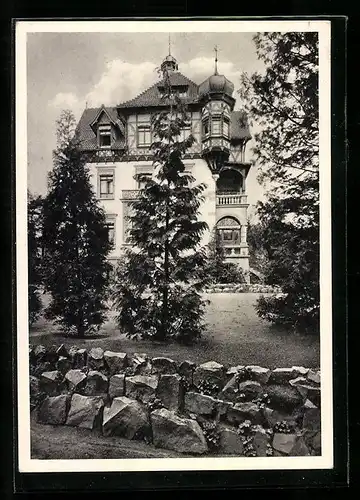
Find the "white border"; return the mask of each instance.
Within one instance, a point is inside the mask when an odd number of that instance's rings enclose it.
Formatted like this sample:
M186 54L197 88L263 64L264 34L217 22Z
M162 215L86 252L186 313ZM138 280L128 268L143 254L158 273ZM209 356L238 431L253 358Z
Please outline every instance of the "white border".
M132 471L238 470L315 469L329 469L333 467L332 366L332 324L331 233L331 120L330 97L330 21L166 21L17 21L15 47L16 77L15 81L16 103L16 246L17 304L18 430L19 472L85 472ZM316 30L319 34L319 95L320 177L320 291L321 305L320 314L321 330L320 335L321 401L322 455L317 457L256 457L206 458L126 459L46 460L30 459L30 420L28 344L29 346L27 287L27 99L26 44L27 33L34 32L254 32L258 31L303 32Z

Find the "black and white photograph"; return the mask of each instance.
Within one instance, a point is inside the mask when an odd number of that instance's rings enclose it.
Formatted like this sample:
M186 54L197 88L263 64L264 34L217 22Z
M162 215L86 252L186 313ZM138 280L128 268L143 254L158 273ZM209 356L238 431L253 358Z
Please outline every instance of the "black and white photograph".
M17 21L16 25L16 188L18 447L20 472L197 470L324 469L333 467L331 278L330 23L325 21Z

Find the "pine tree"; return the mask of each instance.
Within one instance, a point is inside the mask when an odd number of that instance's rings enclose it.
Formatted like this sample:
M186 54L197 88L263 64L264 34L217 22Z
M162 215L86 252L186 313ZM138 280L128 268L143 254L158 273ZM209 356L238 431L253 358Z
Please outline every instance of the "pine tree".
M51 294L51 301L45 312L48 319L52 319L62 327L67 334L74 333L80 337L99 328L104 320L106 289L110 266L106 259L111 246L108 240L104 212L98 205L90 183L90 177L80 150L75 118L70 111L63 111L57 123L57 147L53 153L54 166L49 176L49 186L44 205L43 239L45 247L44 264L44 280L45 290Z
M42 236L42 214L43 200L41 196L34 197L28 192L28 296L29 318L29 325L31 326L38 318L42 309L42 304L40 296L40 288L42 283L41 264L41 258L42 246L41 242Z
M198 220L200 206L203 200L204 184L193 185L195 179L186 173L182 159L185 152L195 142L192 135L182 140L180 131L190 122L187 110L171 87L169 76L165 72L164 81L166 91L163 97L164 101L168 106L166 110L152 116L152 127L155 140L152 145L154 172L152 178L147 181L144 189L140 190L138 199L132 203L129 219L131 228L129 234L133 247L125 252L123 261L118 269L114 298L118 314L117 319L119 328L131 337L136 336L162 341L173 339L179 342L191 342L199 337L204 326L202 319L206 302L202 298L200 293L206 281L205 269L206 253L200 246L202 236L207 227L205 222Z
M318 332L319 322L319 149L318 122L318 37L316 32L301 33L259 33L254 38L258 58L264 62L265 70L263 74L243 75L241 94L247 113L260 127L260 131L255 137L254 153L259 169L259 180L267 187L266 200L258 204L258 212L263 244L268 260L264 278L268 284L280 286L284 294L260 299L258 306L259 315L271 321Z

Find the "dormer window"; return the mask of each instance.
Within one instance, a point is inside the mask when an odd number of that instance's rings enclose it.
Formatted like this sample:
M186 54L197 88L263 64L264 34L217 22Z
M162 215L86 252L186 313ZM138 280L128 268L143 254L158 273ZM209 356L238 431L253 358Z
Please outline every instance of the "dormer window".
M102 148L110 148L112 143L111 136L111 125L99 125L98 130L98 136L99 146Z

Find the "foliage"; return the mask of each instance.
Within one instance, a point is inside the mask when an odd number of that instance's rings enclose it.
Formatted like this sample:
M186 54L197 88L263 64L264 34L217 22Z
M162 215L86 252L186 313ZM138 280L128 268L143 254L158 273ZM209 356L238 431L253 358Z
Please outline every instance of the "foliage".
M217 422L215 421L211 421L201 420L200 423L204 436L209 448L209 450L214 451L218 450L220 446L220 434Z
M168 109L152 116L152 131L155 139L151 146L154 157L154 172L152 178L147 180L145 187L139 193L139 197L131 203L129 240L132 245L125 253L117 272L117 280L113 295L119 328L131 337L139 336L153 340L163 341L172 339L184 343L189 343L199 338L204 327L202 320L206 302L202 299L200 292L208 280L204 272L206 259L205 251L199 247L203 233L207 227L206 223L198 220L200 204L203 200L204 184L192 185L195 179L186 173L182 157L195 140L192 135L183 140L180 136L181 130L190 123L188 112L177 95L172 93L169 77L165 73L165 85L166 91L163 97L169 105Z
M211 284L245 283L245 279L244 274L241 268L233 263L229 262L225 262L225 255L223 246L218 232L215 230L207 247L207 257L206 272Z
M319 207L318 108L318 38L315 32L301 33L259 33L254 38L258 58L265 63L265 71L261 74L243 75L240 93L247 112L262 129L255 136L254 154L260 169L259 179L268 189L266 201L258 203L258 210L262 245L266 253L268 264L265 269L265 283L272 285L279 285L284 294L260 299L257 308L258 314L269 321L288 325L309 331L318 331L319 321Z
M28 279L28 295L29 317L29 324L31 325L36 321L40 314L42 309L42 304L40 296L40 289L42 282L41 265L42 243L42 212L43 200L41 196L34 197L28 192Z
M89 173L81 154L75 119L71 111L63 111L57 123L57 147L53 153L54 166L49 176L48 192L44 205L44 220L43 235L45 248L44 263L44 280L45 290L51 294L51 301L46 310L46 317L61 325L67 334L75 332L79 337L98 329L104 320L107 278L110 268L106 258L111 246L109 242L105 222L105 214L98 204L90 182Z
M266 273L269 263L267 253L265 249L264 232L263 225L259 222L253 222L248 219L247 232L247 241L249 248L249 264L251 268L257 271L263 275ZM260 279L261 282L264 281Z

